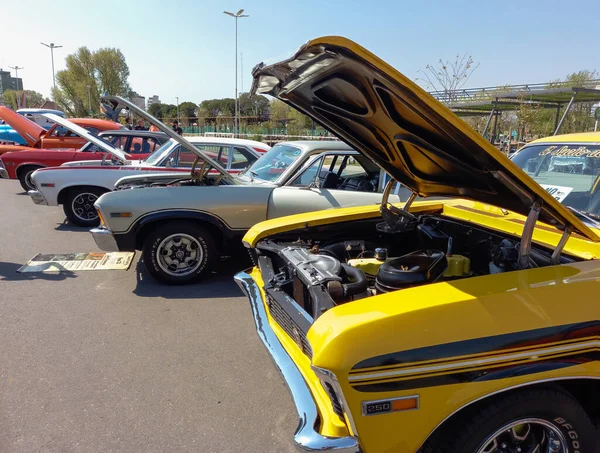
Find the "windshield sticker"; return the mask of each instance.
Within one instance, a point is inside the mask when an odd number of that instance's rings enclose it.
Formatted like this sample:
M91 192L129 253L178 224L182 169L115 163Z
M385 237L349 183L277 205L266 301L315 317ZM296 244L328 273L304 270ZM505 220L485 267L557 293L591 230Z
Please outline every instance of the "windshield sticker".
M552 196L558 201L561 202L566 198L573 189L572 187L561 186L542 184L540 185Z
M539 153L540 156L544 156L548 155L552 156L581 157L600 158L600 149L591 149L585 146L579 146L575 147L566 145L562 146L554 145L547 148Z

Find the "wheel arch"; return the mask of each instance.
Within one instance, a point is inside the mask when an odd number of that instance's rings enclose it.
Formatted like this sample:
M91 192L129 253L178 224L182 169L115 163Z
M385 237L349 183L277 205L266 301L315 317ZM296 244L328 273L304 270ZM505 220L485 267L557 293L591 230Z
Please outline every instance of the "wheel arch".
M26 162L18 165L15 169L15 174L18 178L23 170L27 167L47 168L45 167L47 166L39 163L31 162Z
M70 189L77 188L92 188L101 190L105 192L111 191L111 189L101 186L93 184L75 183L61 188L57 196L57 201L58 205L63 205L67 200L68 193Z
M217 249L221 252L226 251L229 247L230 241L237 236L236 231L231 229L224 221L214 214L205 212L181 210L167 211L156 212L148 215L139 220L137 224L132 229L135 233L135 248L141 250L148 234L156 228L166 222L179 221L188 221L204 228L213 236ZM240 238L243 233L240 230L239 234Z
M436 436L441 435L443 436L446 429L451 429L454 423L470 411L485 403L509 394L529 389L546 388L551 388L563 390L573 396L583 408L592 420L600 418L600 402L590 398L590 394L597 394L600 389L600 377L582 376L564 376L566 377L539 380L507 387L471 401L457 409L449 415L433 429L423 442L419 450L419 453L423 452L423 447Z

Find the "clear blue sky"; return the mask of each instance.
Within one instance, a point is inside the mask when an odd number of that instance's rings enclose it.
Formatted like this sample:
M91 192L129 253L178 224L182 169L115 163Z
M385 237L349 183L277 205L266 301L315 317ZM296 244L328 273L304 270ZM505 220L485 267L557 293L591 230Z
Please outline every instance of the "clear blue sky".
M5 0L0 7L2 38L0 49L0 67L24 66L20 72L26 88L34 89L48 96L51 84L50 50L41 45L40 41L64 45L54 53L57 71L64 67L64 57L82 45L90 48L117 47L124 53L131 71L130 81L131 87L146 97L157 93L164 103L175 103L175 96L198 103L205 99L234 96L234 19L223 14L224 9L235 12L243 7L251 17L239 20L239 52L243 55L243 87L246 91L251 83L250 69L261 61L272 62L288 56L308 39L324 35L342 35L353 39L387 61L410 78L417 79L419 70L441 58L450 59L458 53L468 52L480 65L469 82L469 87L550 81L582 69L600 69L599 39L600 25L600 6L597 0L494 1L410 1L302 0L291 2L268 0L205 1L175 0L83 1L79 0L11 1Z

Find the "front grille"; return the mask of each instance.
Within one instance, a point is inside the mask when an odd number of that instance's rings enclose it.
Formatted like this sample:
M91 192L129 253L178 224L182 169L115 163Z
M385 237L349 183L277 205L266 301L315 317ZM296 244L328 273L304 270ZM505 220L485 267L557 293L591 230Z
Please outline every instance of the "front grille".
M310 344L307 339L305 334L301 328L296 324L292 318L273 297L267 296L267 303L270 313L273 318L279 325L307 356L312 360L312 349Z
M341 404L333 387L329 382L323 382L324 387L326 390L330 398L332 403L333 411L343 420L344 420L342 404Z

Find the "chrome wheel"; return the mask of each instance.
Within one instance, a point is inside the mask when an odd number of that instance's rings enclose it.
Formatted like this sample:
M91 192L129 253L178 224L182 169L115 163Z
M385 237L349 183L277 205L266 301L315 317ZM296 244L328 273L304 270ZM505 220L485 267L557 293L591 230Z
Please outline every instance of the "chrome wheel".
M27 173L25 177L25 183L29 189L30 190L35 190L36 188L34 183L32 179L31 179L33 172L34 172L38 169L37 168Z
M161 270L168 275L179 277L188 275L196 271L200 266L204 257L204 252L200 241L196 238L187 234L171 234L161 241L157 248L157 262Z
M545 420L532 418L528 418L515 421L508 424L499 429L485 440L477 451L477 453L570 453L566 439L557 426Z
M91 221L97 219L98 215L94 205L98 198L96 194L84 192L80 193L73 198L71 205L72 211L76 217L84 221Z

